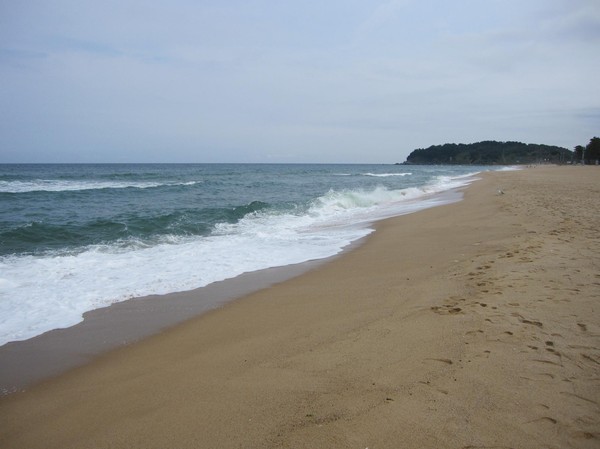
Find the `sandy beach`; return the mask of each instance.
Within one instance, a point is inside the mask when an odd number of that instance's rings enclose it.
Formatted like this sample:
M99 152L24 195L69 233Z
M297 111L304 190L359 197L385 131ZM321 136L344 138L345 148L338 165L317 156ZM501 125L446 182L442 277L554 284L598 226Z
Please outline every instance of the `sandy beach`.
M600 182L599 167L530 167L519 171L486 173L466 190L463 201L380 222L364 244L297 277L259 291L137 343L107 353L76 369L0 400L0 448L598 448L600 444Z

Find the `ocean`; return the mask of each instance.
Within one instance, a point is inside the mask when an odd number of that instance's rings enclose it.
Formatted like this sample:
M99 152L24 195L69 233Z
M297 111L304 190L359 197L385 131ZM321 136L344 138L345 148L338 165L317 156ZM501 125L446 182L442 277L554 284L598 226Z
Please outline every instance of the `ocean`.
M475 173L500 167L450 166L248 164L0 164L0 344L27 339L53 329L69 327L82 321L82 313L134 297L190 290L248 272L334 256L351 243L369 234L375 221L448 202L440 193L464 186L473 181Z

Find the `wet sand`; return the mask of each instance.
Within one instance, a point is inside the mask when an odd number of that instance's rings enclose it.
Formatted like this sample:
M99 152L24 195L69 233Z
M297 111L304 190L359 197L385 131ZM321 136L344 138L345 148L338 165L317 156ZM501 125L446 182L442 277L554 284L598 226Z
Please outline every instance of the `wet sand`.
M38 447L251 448L286 447L292 448L503 447L598 447L600 440L600 242L598 236L600 221L600 170L596 167L543 167L514 172L490 173L467 189L464 201L381 222L363 246L293 279L259 291L143 341L110 352L81 367L0 400L0 448Z
M318 260L294 265L271 268L241 275L235 278L213 283L208 286L189 291L135 298L85 313L82 323L66 328L53 330L27 340L10 342L0 347L0 396L22 391L42 380L59 375L75 367L88 363L99 355L119 347L129 345L223 305L230 301L292 278L317 267L324 260Z

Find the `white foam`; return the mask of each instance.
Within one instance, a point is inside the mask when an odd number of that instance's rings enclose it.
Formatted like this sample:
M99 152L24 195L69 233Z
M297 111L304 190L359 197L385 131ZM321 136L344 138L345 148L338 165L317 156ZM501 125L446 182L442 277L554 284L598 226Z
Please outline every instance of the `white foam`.
M409 172L404 172L402 173L383 173L379 174L375 173L364 173L363 176L380 177L393 177L398 176L402 177L406 176L410 176L413 174Z
M68 327L80 322L84 312L134 297L194 289L248 272L333 256L350 243L370 233L369 225L376 220L433 206L440 202L430 194L468 184L473 177L438 178L436 182L422 188L391 190L381 187L370 190L331 191L316 200L305 210L294 213L253 212L234 224L220 223L208 237L166 237L152 245L131 241L111 245L87 247L76 253L47 254L43 256L6 256L0 259L0 344L30 338L52 329Z
M520 166L508 166L504 167L501 168L497 170L499 171L518 171L524 169Z
M45 180L41 179L32 181L0 181L0 192L9 193L20 193L44 191L53 192L104 189L114 189L133 188L144 189L164 186L191 185L198 183L198 181L194 181L182 183L174 182L142 182L138 181L134 182L118 181L78 181L56 180Z
M286 219L275 220L268 229L262 229L257 220L249 219L237 226L237 233L182 239L175 243L164 243L146 248L138 248L127 251L113 246L91 247L77 254L36 256L4 257L0 265L0 344L10 341L26 339L52 329L71 326L81 321L84 312L134 297L193 289L217 281L269 267L287 265L334 255L350 242L367 234L367 229L353 229L339 230L333 236L331 232L316 232L301 234L286 227Z

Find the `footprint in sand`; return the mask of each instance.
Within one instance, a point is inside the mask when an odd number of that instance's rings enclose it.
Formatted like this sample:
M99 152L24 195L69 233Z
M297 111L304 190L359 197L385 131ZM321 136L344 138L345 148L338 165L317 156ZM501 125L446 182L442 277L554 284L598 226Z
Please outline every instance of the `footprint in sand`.
M453 361L449 359L439 358L427 358L424 360L436 361L451 365L453 364Z
M523 316L517 313L513 313L512 316L514 316L518 318L520 322L524 324L533 325L539 327L543 327L543 323L537 320L524 318Z
M568 392L560 392L560 394L567 396L576 398L583 401L594 404L598 404L597 402L593 400L580 395Z
M527 424L537 422L543 421L544 422L548 422L553 424L557 424L557 420L553 418L546 416L544 416L537 419L530 421L527 422Z
M462 309L459 307L455 307L451 305L449 306L432 306L430 309L436 313L437 313L441 315L453 315L458 314L462 312Z
M562 367L563 365L559 363L553 361L541 359L534 359L531 361L544 364L548 364L557 366Z
M600 365L600 362L591 356L587 354L583 353L581 353L581 356L585 359L590 361L598 365Z

